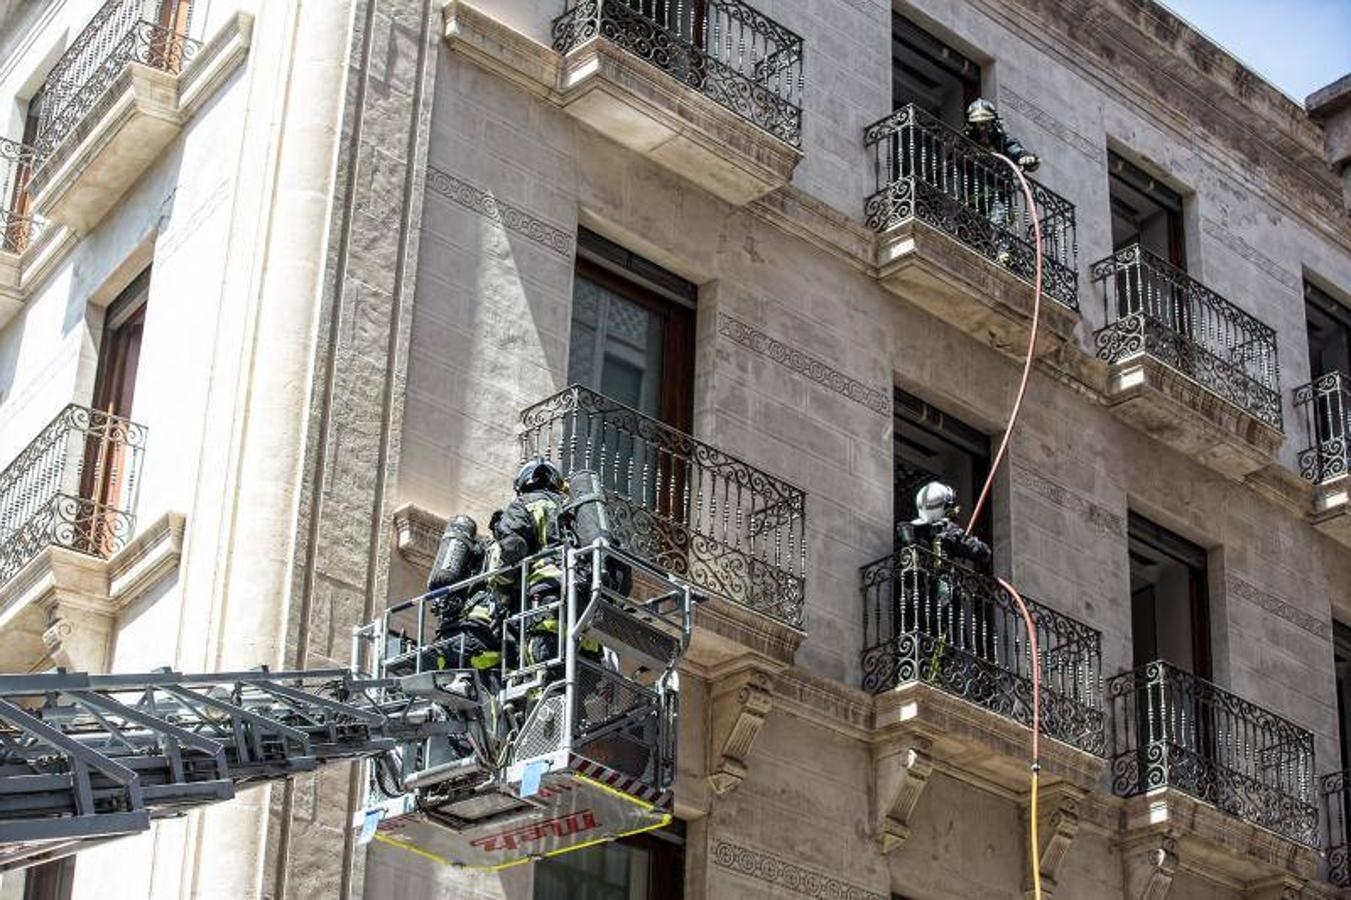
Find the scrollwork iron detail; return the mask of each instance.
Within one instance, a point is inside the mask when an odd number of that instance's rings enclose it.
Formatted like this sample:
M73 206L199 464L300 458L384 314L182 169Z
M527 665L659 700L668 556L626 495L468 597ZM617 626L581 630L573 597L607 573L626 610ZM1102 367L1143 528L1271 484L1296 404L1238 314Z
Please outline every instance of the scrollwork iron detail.
M862 568L861 579L865 613L862 688L875 694L909 682L923 682L1025 725L1031 725L1031 644L1024 622L1007 593L995 580L913 545ZM1046 735L1096 755L1105 755L1105 719L1100 697L1101 635L1096 629L1035 602L1028 602L1036 633L1042 672L1042 728Z
M801 146L801 97L804 89L802 39L740 0L708 0L698 11L686 4L650 4L629 0L570 0L568 8L552 25L553 48L565 54L597 36L651 64L791 146Z
M566 472L587 469L598 472L605 487L616 536L623 545L704 590L797 628L802 626L805 597L805 495L801 490L693 437L590 390L575 385L521 412L523 456L555 459Z
M1312 801L1313 735L1277 715L1193 675L1157 661L1109 680L1107 693L1112 715L1113 735L1111 770L1113 791L1124 797L1164 787L1180 790L1227 813L1312 847L1318 839L1318 812Z
M1030 178L1035 209L1027 209L1023 192L1010 171L989 152L948 126L909 104L864 130L864 142L874 161L875 190L864 201L864 222L879 233L913 218L935 228L1030 283L1035 278L1036 250L1033 217L1040 227L1043 256L1043 291L1067 308L1078 310L1077 233L1074 204Z
M1294 405L1304 416L1304 428L1309 444L1297 456L1301 476L1312 483L1322 484L1351 473L1351 376L1339 371L1333 371L1295 389L1293 393Z

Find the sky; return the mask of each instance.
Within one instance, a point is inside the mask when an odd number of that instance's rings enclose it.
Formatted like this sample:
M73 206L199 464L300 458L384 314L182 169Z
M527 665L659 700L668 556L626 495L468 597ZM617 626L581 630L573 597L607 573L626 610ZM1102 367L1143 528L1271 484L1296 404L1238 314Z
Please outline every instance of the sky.
M1351 72L1351 0L1162 0L1166 5L1236 57L1301 104L1309 94Z

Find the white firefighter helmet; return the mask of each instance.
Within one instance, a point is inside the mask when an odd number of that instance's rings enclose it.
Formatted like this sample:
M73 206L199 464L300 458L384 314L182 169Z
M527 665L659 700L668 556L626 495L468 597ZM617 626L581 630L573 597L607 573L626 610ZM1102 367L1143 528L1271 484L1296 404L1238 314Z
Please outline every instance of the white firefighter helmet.
M918 525L931 524L945 517L956 507L957 497L953 488L939 481L931 481L920 488L915 497L917 517L911 524Z

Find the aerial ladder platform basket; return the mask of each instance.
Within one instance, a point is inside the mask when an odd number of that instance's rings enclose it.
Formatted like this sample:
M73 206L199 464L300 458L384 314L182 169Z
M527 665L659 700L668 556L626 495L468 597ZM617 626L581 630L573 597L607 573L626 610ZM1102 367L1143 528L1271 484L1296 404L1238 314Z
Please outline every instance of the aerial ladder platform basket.
M661 827L670 821L676 762L678 680L676 668L690 640L694 599L689 588L649 563L599 542L586 548L554 548L521 563L522 574L543 563L562 573L561 591L533 600L519 577L520 600L502 621L501 647L520 648L548 622L557 622L557 642L547 659L508 649L494 672L439 668L438 647L425 641L429 604L448 592L472 590L486 575L390 608L379 620L357 633L358 657L373 648L380 677L396 680L404 694L433 702L458 723L449 732L406 743L374 764L372 802L357 824L362 835L448 865L496 869ZM398 629L400 620L410 623L413 638Z

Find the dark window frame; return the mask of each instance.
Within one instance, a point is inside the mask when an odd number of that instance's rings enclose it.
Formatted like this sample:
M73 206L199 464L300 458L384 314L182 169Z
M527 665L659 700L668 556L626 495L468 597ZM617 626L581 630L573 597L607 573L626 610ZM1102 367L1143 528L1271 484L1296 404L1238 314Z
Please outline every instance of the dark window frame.
M1209 551L1133 511L1128 511L1128 553L1137 554L1136 545L1141 545L1141 549L1170 559L1185 566L1189 572L1189 614L1192 636L1192 671L1197 676L1211 681L1213 675L1213 648L1211 631L1209 585ZM1137 665L1158 659L1157 644L1153 653L1141 656L1137 653L1136 614L1134 598L1132 594L1132 653ZM1151 622L1157 631L1157 614L1151 616Z
M1329 293L1306 278L1303 283L1303 290L1306 314L1306 338L1308 345L1311 379L1316 379L1333 371L1341 371L1345 375L1351 376L1351 309L1339 302ZM1318 326L1332 329L1341 346L1342 365L1323 366L1315 358L1315 344L1312 339L1316 317L1325 320Z
M1165 253L1157 254L1182 271L1187 271L1186 236L1184 211L1185 201L1184 195L1115 151L1108 149L1108 162L1109 202L1112 216L1130 217L1134 210L1127 206L1121 195L1127 191L1140 195L1149 202L1154 203L1165 215L1167 248ZM1136 236L1121 243L1113 249L1118 250L1139 240L1138 229Z
M893 11L891 38L892 92L892 105L895 110L911 102L952 126L960 128L962 123L954 120L952 114L944 115L943 109L936 110L916 96L904 96L899 84L907 79L928 78L935 74L940 79L946 80L949 88L961 87L963 109L981 96L983 71L980 64L899 12ZM923 67L930 67L929 74L919 70Z
M663 321L662 361L659 382L658 420L688 434L693 426L694 351L697 287L654 263L592 232L582 229L579 233L575 277L590 281L644 308Z

